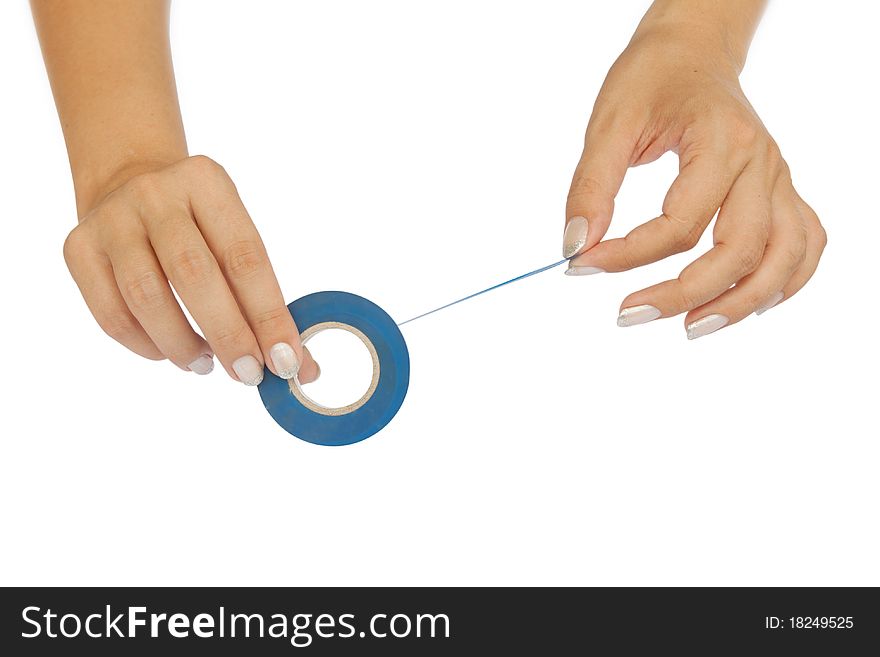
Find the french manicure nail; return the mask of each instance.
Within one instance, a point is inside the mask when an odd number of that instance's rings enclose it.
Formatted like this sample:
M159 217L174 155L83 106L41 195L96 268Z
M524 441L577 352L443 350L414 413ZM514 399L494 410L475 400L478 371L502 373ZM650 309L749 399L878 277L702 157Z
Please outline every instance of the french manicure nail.
M580 276L591 275L601 273L605 273L605 270L597 267L587 266L580 266L570 265L564 273L570 276Z
M659 309L651 305L644 304L625 308L620 311L617 321L618 327L627 327L646 323L654 320L660 317L662 313Z
M232 365L233 370L241 382L249 386L255 386L260 384L263 379L263 368L257 359L251 355L239 357Z
M563 257L568 259L576 255L584 246L587 240L588 226L588 222L586 218L581 216L577 216L570 219L564 231L563 244Z
M279 377L286 380L293 378L299 371L300 364L296 354L292 347L286 343L278 343L270 348L269 353L272 363Z
M754 311L756 315L760 315L768 310L772 308L776 305L781 302L784 297L784 293L780 291L775 294L764 304Z
M689 324L686 328L687 334L687 339L692 340L710 334L722 328L727 325L729 321L729 317L719 314L710 314Z
M202 354L188 366L191 371L199 375L206 375L212 372L214 365L214 361L212 356L206 354Z

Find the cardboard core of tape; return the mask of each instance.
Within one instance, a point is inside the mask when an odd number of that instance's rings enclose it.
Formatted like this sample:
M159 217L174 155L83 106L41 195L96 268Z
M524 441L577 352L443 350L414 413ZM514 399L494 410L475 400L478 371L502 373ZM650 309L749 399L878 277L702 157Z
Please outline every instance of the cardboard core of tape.
M340 322L332 321L315 324L301 333L301 340L304 346L308 340L324 330L337 329L348 331L360 339L370 354L372 361L372 377L369 387L362 397L353 403L340 407L327 407L318 403L310 398L302 388L297 375L289 380L290 391L302 405L314 412L327 416L339 416L353 412L368 402L377 388L380 376L380 367L379 358L374 345L364 333L351 325Z

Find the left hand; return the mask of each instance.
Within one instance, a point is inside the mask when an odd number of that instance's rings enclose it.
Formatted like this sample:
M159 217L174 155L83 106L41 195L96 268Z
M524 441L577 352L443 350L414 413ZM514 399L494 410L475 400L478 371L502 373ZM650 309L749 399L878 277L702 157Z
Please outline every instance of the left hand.
M618 325L629 326L684 313L688 339L700 337L788 300L812 277L827 241L818 217L793 187L788 165L739 86L737 64L727 60L714 45L685 35L650 31L636 36L611 69L597 99L586 135L584 152L577 167L567 202L564 257L571 258L568 275L626 271L693 248L719 209L713 233L714 247L686 267L678 277L631 294L621 303ZM667 150L679 154L680 170L665 199L660 216L640 225L623 238L602 240L611 222L614 200L628 167L656 161Z

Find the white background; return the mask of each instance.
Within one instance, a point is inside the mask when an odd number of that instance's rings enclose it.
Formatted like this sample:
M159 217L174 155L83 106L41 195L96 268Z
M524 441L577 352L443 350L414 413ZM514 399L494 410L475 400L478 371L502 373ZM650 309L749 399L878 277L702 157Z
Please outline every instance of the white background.
M61 245L76 217L63 143L26 2L0 3L2 246L2 416L0 452L0 581L4 584L310 584L879 585L880 577L878 514L877 332L877 9L872 3L773 2L754 42L742 84L791 165L796 186L826 224L831 241L815 279L792 302L712 336L688 343L680 317L626 330L615 327L618 304L627 293L674 276L696 252L626 274L568 278L558 269L404 327L412 362L411 388L402 410L385 431L354 447L334 449L305 444L275 426L254 390L231 382L219 368L207 379L138 358L104 336L93 322L61 258ZM228 2L180 0L173 10L174 56L191 152L211 155L230 171L265 238L288 300L321 289L345 289L373 299L399 320L559 258L565 197L593 100L609 66L627 42L647 2ZM672 156L629 173L610 234L619 235L656 214L678 165Z

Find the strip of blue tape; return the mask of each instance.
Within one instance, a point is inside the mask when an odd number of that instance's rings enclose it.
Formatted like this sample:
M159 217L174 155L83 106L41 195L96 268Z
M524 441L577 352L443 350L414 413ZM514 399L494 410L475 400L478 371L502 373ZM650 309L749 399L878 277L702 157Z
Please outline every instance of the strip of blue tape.
M264 406L277 423L295 437L319 445L338 446L352 444L368 438L386 426L395 415L403 403L409 384L409 356L405 341L396 323L384 310L369 300L351 293L336 291L326 291L310 294L290 303L288 307L300 331L304 332L310 327L323 322L340 322L358 329L371 341L376 350L380 365L380 377L374 393L363 406L347 414L334 416L318 413L304 406L291 392L288 381L275 376L267 369L259 390Z

